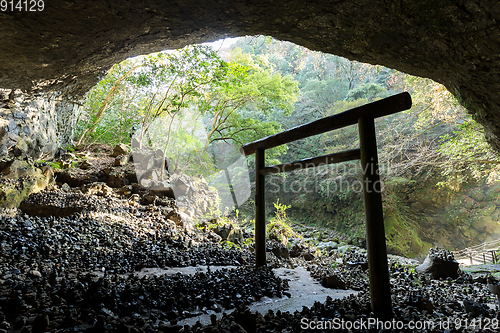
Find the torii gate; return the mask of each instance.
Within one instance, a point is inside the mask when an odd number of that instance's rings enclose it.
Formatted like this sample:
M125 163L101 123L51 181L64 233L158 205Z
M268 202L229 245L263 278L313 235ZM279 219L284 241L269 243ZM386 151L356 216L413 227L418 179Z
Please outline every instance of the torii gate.
M265 230L265 175L307 168L323 164L330 164L360 159L363 173L363 191L365 206L367 251L369 270L371 306L372 310L378 318L387 319L392 317L392 311L389 274L387 260L382 200L378 164L376 137L374 119L403 111L411 108L412 103L410 93L405 92L340 113L311 122L247 144L242 146L241 150L243 154L247 156L255 153L255 181L256 185L255 202L255 250L257 267L266 265ZM284 164L265 167L265 150L294 141L358 123L360 142L360 148L348 151L315 157Z

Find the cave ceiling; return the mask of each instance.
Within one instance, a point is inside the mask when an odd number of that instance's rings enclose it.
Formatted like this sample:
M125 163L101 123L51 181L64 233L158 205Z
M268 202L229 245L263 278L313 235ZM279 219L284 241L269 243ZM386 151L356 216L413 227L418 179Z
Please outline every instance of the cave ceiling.
M335 54L353 60L382 65L419 76L427 77L444 84L488 130L492 144L500 151L500 5L499 1L417 0L385 1L371 0L343 1L215 0L195 1L189 0L167 1L163 0L135 1L116 0L98 1L76 1L46 0L42 11L0 11L0 88L33 91L37 89L66 91L67 99L79 99L114 64L132 56L228 37L261 34L292 42L314 50Z

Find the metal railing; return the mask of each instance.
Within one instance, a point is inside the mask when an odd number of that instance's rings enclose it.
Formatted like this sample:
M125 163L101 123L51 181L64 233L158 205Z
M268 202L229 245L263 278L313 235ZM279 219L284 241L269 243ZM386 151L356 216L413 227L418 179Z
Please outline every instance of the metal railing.
M473 265L475 261L485 264L489 262L496 264L498 260L497 252L500 246L500 239L495 240L482 243L475 246L469 247L459 251L455 252L455 259L457 260L466 259L470 260L470 265Z

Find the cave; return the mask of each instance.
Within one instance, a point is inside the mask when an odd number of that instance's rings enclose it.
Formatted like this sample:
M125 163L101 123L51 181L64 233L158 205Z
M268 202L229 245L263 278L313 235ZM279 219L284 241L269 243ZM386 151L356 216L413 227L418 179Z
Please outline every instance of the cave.
M105 73L112 65L130 57L162 50L179 48L189 44L213 41L220 38L250 35L267 35L301 45L313 50L334 54L353 60L390 67L414 75L430 78L445 85L487 130L489 141L496 150L500 150L500 123L498 83L500 79L500 29L498 23L500 16L500 4L496 1L481 0L469 1L438 0L385 2L381 1L261 1L184 1L169 2L154 0L140 2L110 0L102 2L62 1L56 0L49 2L40 1L30 8L16 8L7 6L0 11L0 55L0 84L3 103L1 124L0 155L4 157L26 155L36 158L48 157L71 140L77 112L86 93Z
M485 0L435 0L386 2L362 0L354 1L241 1L211 0L200 2L181 0L175 2L152 0L140 2L110 0L106 1L46 1L25 1L33 6L12 6L13 1L2 1L0 5L0 113L0 169L9 166L23 170L23 161L12 162L14 158L52 159L60 148L67 148L72 141L78 113L87 93L113 65L127 58L198 43L215 41L221 38L251 35L265 35L304 46L312 50L333 54L352 60L389 67L414 75L429 78L441 83L456 96L474 118L486 128L490 144L500 153L500 94L498 83L500 79L500 2ZM21 232L32 233L32 223L17 217L3 220L10 236L17 237ZM39 251L44 254L58 251L49 246L40 249L15 241L12 253L21 256ZM184 227L180 217L154 205L150 214L165 215L175 228ZM206 284L198 289L225 289L212 283L212 274L217 280L225 274L209 272L196 275ZM33 332L42 332L48 325L48 315L40 314L33 318ZM140 258L141 248L132 251L139 264L125 267L133 272L152 264ZM265 270L246 277L243 270L228 277L242 280L267 278ZM340 305L330 300L310 311L319 314ZM71 303L76 297L69 291L84 285L74 279L75 284L60 294ZM80 327L86 332L105 325L102 318L92 318L94 324ZM36 269L25 270L27 276L35 282L42 281L42 273ZM429 301L409 299L408 304L428 311ZM43 270L44 287L57 284L57 279ZM84 283L109 283L103 278L77 276ZM115 317L109 310L114 304L99 303L101 314ZM75 229L61 244L69 243L85 232ZM85 298L87 302L109 300L96 292ZM238 325L246 323L245 310L234 312ZM20 269L9 266L2 277L22 274ZM26 300L41 308L27 288L22 292ZM368 311L369 306L359 306L353 303L345 306L351 310ZM227 263L252 261L238 253L238 259L228 258ZM45 216L38 223L45 228L45 223L55 224L56 219ZM50 183L49 168L41 168L35 176L45 175ZM122 312L133 317L134 309L125 303ZM185 239L167 239L182 249ZM85 257L92 269L105 269L91 262L92 255ZM33 183L33 193L49 184ZM209 261L211 256L198 253L200 262ZM105 206L106 198L98 198L95 206ZM164 285L175 284L168 278L158 279ZM0 306L7 308L7 297L1 297ZM16 207L20 200L6 203L8 208ZM338 285L341 281L325 279L324 283ZM174 310L165 313L165 318L176 317ZM71 225L71 220L60 219L62 225ZM351 261L354 265L364 264L354 257ZM167 258L176 264L185 259ZM260 318L251 317L247 322L259 322ZM116 267L114 257L105 259ZM431 289L438 290L442 285L437 282ZM281 294L282 286L278 284L275 289ZM9 301L18 299L9 293ZM255 327L244 327L248 331L255 331ZM452 253L442 252L439 256L448 256ZM122 287L117 283L115 289L120 292ZM9 322L18 322L13 316Z

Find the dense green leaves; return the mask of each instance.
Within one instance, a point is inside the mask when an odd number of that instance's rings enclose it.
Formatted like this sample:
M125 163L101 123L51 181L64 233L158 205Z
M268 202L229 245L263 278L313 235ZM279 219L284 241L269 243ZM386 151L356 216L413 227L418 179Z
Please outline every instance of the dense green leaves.
M282 128L280 123L272 118L277 114L289 116L299 95L298 83L290 76L276 72L266 57L244 54L240 51L233 51L230 61L225 61L208 45L192 45L176 51L162 52L128 60L113 67L106 77L88 94L85 110L79 123L79 143L104 142L108 143L129 142L133 124L139 129L135 133L140 146L146 145L162 151L171 158L174 169L181 171L190 165L197 153L201 165L209 144L219 140L235 142L239 145L277 132ZM270 159L285 151L287 147L282 147L269 154Z
M498 167L500 164L500 156L497 152L492 150L485 137L484 132L484 128L471 119L458 127L458 129L451 134L445 134L440 139L441 145L439 149L440 153L445 157L442 166L442 172L444 176L453 176L463 183L472 177L477 179L489 176L492 171L498 172Z
M81 142L128 142L132 125L139 126L142 140L166 151L170 144L179 155L186 155L190 151L205 151L211 142L230 141L240 145L294 126L300 125L407 89L412 93L413 105L412 111L377 120L377 129L381 163L385 168L383 176L411 177L438 170L446 177L455 176L464 180L468 177L480 177L497 168L497 156L488 145L481 129L443 86L427 79L412 77L387 68L354 62L338 57L311 51L293 44L262 37L242 38L233 47L228 60L224 60L206 45L194 45L179 50L159 53L128 60L114 66L108 74L88 95L85 112L79 117L78 132ZM356 126L306 139L268 151L268 163L279 162L276 158L281 155L283 160L293 160L331 152L354 148L358 145Z

